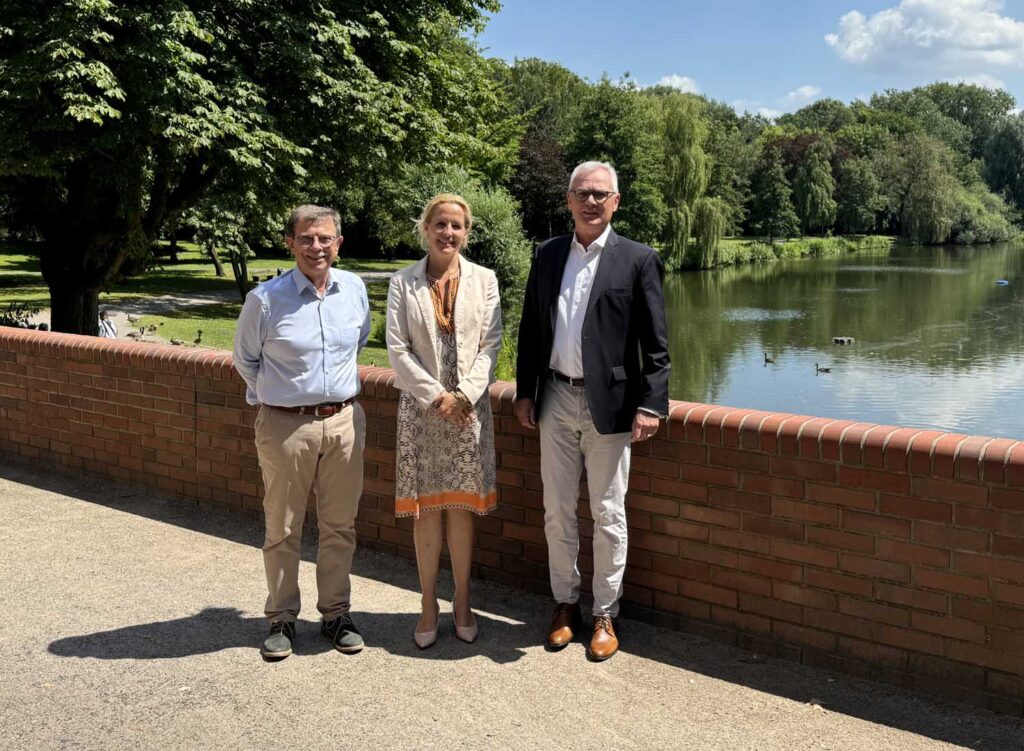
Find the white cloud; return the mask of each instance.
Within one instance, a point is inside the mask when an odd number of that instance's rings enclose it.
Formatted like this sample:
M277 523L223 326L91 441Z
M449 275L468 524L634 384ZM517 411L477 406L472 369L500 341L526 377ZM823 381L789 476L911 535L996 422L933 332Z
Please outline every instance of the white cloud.
M768 119L774 120L783 114L783 111L778 109L767 107L761 107L757 109L756 113Z
M693 78L674 74L665 76L658 81L658 85L668 86L679 90L683 92L696 94L700 93L700 88L697 82Z
M1005 88L1005 83L1000 79L992 75L984 73L973 74L975 75L963 76L956 76L945 79L950 83L964 83L973 84L992 89L996 89Z
M821 89L812 85L804 85L788 93L784 100L787 104L796 105L802 105L816 99L821 93Z
M869 17L853 9L840 18L837 32L826 35L825 39L844 61L876 68L892 68L968 78L988 74L993 69L1024 68L1024 22L1002 15L1003 0L900 0L897 6L880 11Z

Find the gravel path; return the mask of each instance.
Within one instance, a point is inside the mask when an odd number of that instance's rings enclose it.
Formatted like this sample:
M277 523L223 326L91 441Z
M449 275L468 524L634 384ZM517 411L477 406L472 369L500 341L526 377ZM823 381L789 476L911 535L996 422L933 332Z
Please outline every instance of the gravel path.
M482 634L473 646L458 642L452 632L448 601L442 603L442 629L436 646L420 652L411 639L419 607L415 567L412 561L365 551L356 554L352 612L369 645L359 655L340 655L317 635L313 547L307 542L299 575L305 598L295 655L279 663L262 662L256 648L265 633L260 522L159 497L97 478L67 479L42 468L8 464L0 456L0 499L8 524L0 525L0 599L8 616L0 635L4 679L0 683L0 747L14 749L449 749L680 749L707 751L935 751L963 748L1019 751L1024 745L1020 721L916 696L912 693L774 659L624 619L621 654L602 664L589 663L580 642L549 654L539 644L551 603L545 598L486 583L475 585L474 600Z

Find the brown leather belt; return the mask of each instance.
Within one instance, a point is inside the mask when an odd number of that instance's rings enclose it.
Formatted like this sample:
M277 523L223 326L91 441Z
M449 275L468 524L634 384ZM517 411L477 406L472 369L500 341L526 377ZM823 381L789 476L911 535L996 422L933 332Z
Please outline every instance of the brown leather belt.
M551 370L552 376L557 380L570 384L571 386L582 387L584 386L584 378L579 376L579 378L568 376L556 370Z
M351 398L342 402L328 403L318 405L306 406L290 407L265 404L264 406L276 410L295 414L299 414L318 417L329 417L336 414L346 407L354 403L355 398Z

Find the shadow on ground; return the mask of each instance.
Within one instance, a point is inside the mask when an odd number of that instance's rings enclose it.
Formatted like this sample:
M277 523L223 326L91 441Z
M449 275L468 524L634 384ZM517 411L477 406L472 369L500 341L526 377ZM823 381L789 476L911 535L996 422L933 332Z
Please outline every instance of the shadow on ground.
M869 681L763 656L696 636L624 619L620 628L625 653L760 691L968 748L1024 748L1021 721ZM547 599L483 582L477 586L476 604L499 618L478 615L482 636L471 646L456 641L451 633L442 633L435 647L420 652L410 639L416 620L412 613L369 613L354 609L353 615L371 647L382 648L393 654L429 660L453 660L482 655L498 663L513 662L541 642L551 606ZM177 619L128 626L113 630L64 638L51 643L48 650L58 656L105 659L172 659L236 648L255 649L267 631L264 619L245 617L234 607L213 607ZM262 522L222 511L201 509L190 502L156 497L151 491L122 486L102 478L43 476L37 469L0 461L0 477L253 547L256 556L262 540ZM418 590L414 563L364 549L357 556L353 574L407 590L414 599ZM299 621L296 655L315 655L331 650L330 644L319 636L317 622ZM303 548L303 560L315 560L314 540L306 539ZM442 632L451 630L450 616L442 615ZM568 646L583 655L581 643ZM1008 735L1020 740L1006 746Z
M240 610L230 607L211 607L187 617L130 626L60 639L51 643L47 650L56 656L113 660L122 659L145 660L175 659L239 648L255 650L267 633L266 619L244 616ZM456 642L452 635L443 632L452 630L443 615L438 641L433 647L421 651L411 639L418 616L410 613L372 613L353 611L354 620L364 634L368 648L378 648L399 656L432 660L464 659L481 655L501 664L513 662L523 656L525 648L536 645L534 628L520 624L511 624L476 613L482 635L471 645ZM318 655L334 650L329 641L320 635L320 622L299 619L293 648L295 656ZM393 639L388 635L403 635Z

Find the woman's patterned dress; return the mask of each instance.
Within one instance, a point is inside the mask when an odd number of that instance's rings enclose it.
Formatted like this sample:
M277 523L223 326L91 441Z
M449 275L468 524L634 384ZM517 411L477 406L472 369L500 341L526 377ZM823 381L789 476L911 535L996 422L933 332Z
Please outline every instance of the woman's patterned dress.
M476 403L470 423L464 427L454 425L438 415L434 409L422 407L409 393L403 391L399 399L397 434L396 516L419 516L420 512L443 509L464 509L483 515L495 508L497 499L492 415L487 391ZM458 386L457 363L457 332L445 333L438 325L437 340L441 350L441 383L447 390L453 390Z

